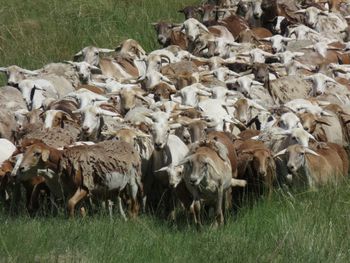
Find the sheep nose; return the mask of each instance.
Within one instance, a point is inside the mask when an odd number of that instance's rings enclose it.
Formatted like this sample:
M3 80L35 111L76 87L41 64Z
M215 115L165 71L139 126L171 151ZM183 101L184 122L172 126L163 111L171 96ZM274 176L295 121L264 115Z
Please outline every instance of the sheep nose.
M89 128L87 126L83 126L82 128L83 132L87 132Z
M291 171L295 171L295 166L291 164L288 165L288 170Z
M124 107L124 112L125 114L129 112L130 111L130 107Z
M192 36L188 36L188 39L192 42L196 39Z
M156 94L154 96L155 103L156 102L160 101L160 95Z
M197 181L195 178L191 178L190 180L190 184L195 185Z
M191 142L191 137L189 136L184 136L184 141L187 145L188 144Z
M155 147L156 149L160 149L162 145L162 143L155 143Z
M266 175L265 171L259 171L259 175L262 177L264 177Z
M7 84L8 85L14 87L18 87L18 83L16 83L12 81L8 81Z
M258 82L264 83L265 81L265 76L257 76L256 79Z
M241 120L240 120L243 124L247 124L247 119L245 118L241 118Z
M161 44L165 44L165 42L166 42L164 37L163 36L159 36L158 38L158 42Z

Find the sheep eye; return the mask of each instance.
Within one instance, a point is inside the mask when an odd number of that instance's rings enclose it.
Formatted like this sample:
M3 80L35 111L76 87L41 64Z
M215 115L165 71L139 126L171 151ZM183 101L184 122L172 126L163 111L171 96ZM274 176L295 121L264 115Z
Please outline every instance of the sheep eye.
M36 157L38 157L42 154L39 152L35 152L34 155Z

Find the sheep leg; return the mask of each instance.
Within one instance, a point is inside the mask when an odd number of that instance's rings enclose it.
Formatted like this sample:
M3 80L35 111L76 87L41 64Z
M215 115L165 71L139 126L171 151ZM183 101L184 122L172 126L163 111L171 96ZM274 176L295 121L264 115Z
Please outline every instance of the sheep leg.
M197 219L195 211L195 202L194 200L190 206L190 212L192 213L194 221L194 222L197 226Z
M137 216L139 209L138 200L137 200L139 188L138 185L135 180L131 180L129 188L130 186L131 202L131 206L130 213L133 218Z
M113 206L114 204L112 200L108 199L107 201L108 205L108 208L110 219L113 220Z
M127 220L127 218L122 206L122 200L120 196L118 194L117 199L117 200L119 211L122 217L126 222Z
M30 215L33 216L37 211L39 207L39 199L40 189L39 185L35 185L32 190L32 192L30 192L28 196L29 196L29 200L27 208Z
M200 210L201 209L200 202L197 198L194 198L190 207L190 212L191 212L193 216L194 222L196 224L198 231L201 227Z
M85 189L79 188L78 188L76 192L74 194L69 200L68 203L68 207L69 215L72 219L74 216L74 210L77 203L83 199L87 195L87 191Z
M202 225L201 220L200 212L201 208L200 200L196 200L194 204L194 211L196 215L197 219L197 228L200 229Z
M232 178L231 181L231 187L237 187L235 186L241 187L245 187L247 185L247 181L245 180Z
M175 222L176 216L175 209L176 211L176 203L175 190L173 189L171 189L169 194L170 194L169 202L170 208L169 215L169 219L173 222Z
M272 196L273 188L272 183L272 179L269 175L266 179L268 191L268 200L271 200Z
M223 219L222 205L223 203L223 186L221 185L218 190L218 195L216 209L216 222L214 226L218 226L222 225L224 220Z

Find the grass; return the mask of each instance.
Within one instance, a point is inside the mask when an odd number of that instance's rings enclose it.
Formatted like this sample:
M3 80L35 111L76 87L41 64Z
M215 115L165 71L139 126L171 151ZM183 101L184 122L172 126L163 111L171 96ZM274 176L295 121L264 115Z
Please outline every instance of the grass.
M315 192L298 193L293 197L287 197L277 192L271 201L263 200L251 208L244 208L235 218L229 215L224 226L216 230L211 229L208 223L199 233L191 223L182 223L170 226L168 223L149 216L143 215L137 219L124 222L117 215L112 222L107 215L99 215L82 219L68 220L61 216L54 218L37 218L33 219L25 217L14 218L2 216L0 220L0 260L6 258L6 262L32 262L36 261L45 262L113 262L119 261L126 262L347 262L350 255L350 230L349 195L350 185L345 184L337 188L333 187L327 187Z
M129 38L139 41L146 51L151 51L158 47L154 30L150 23L161 20L179 22L183 20L183 15L177 12L181 7L200 2L196 0L68 0L16 0L6 1L2 0L0 7L0 66L17 65L30 69L39 68L48 63L72 59L74 54L85 46L92 45L100 47L114 48L122 41Z
M25 216L9 217L0 213L0 263L5 262L318 262L347 262L350 255L350 216L349 185L345 184L339 188L329 187L317 191L298 194L293 198L276 193L271 201L261 201L252 208L244 208L236 217L228 216L226 225L216 231L207 226L200 232L196 231L192 224L184 223L170 227L166 222L144 215L133 221L124 222L118 217L112 222L107 215L99 215L83 219L67 220L64 216L31 218ZM179 22L184 18L175 11L188 4L198 3L198 0L36 0L2 0L0 7L0 65L5 66L14 64L30 69L42 67L46 63L71 59L74 54L83 47L89 45L112 48L124 39L133 38L139 41L146 50L150 51L158 47L153 29L150 23L161 20Z

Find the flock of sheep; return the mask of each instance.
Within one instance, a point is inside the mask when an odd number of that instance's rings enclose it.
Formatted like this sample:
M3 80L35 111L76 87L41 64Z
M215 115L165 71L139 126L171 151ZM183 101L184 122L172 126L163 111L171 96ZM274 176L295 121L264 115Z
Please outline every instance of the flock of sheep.
M201 226L201 215L205 209L215 225L224 223L224 211L233 211L244 205L245 201L268 196L277 188L287 191L301 187L315 188L328 184L337 184L347 177L349 163L347 149L350 138L350 68L348 16L350 12L350 4L340 0L315 1L265 0L207 1L196 6L188 6L181 10L186 20L180 24L161 21L153 24L160 44L165 47L147 54L138 42L132 39L125 40L115 49L87 46L74 55L73 61L48 64L38 70L28 70L14 65L0 68L7 78L7 86L0 88L0 201L3 210L19 213L20 201L24 200L27 212L34 216L40 209L65 209L72 218L78 211L82 214L104 207L112 215L114 205L125 220L142 212L153 213L173 221L179 208L189 212L197 226Z

